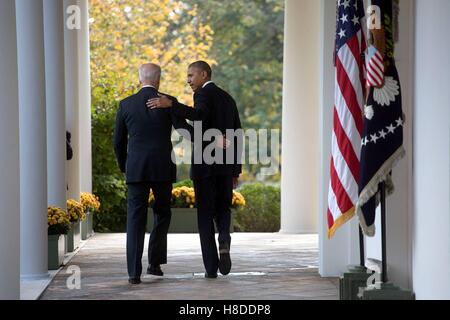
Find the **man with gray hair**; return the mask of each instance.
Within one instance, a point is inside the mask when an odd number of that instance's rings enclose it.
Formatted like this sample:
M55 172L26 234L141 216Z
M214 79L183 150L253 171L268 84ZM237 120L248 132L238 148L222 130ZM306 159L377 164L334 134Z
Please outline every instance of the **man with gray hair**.
M158 276L164 276L160 266L167 263L167 235L171 219L171 207L172 183L176 181L176 164L172 161L173 147L171 139L172 127L176 129L186 129L193 137L193 128L183 119L176 117L169 109L163 110L154 110L147 108L146 103L149 99L156 98L160 95L159 91L161 73L161 69L158 65L150 63L142 65L139 69L139 77L142 88L139 92L121 101L117 115L114 136L114 148L120 170L125 174L128 188L127 223L127 265L130 284L141 284L142 260L150 190L152 190L155 198L153 210L154 214L154 224L150 239L148 252L149 266L146 273ZM180 130L181 135L187 131ZM175 101L174 97L169 97Z

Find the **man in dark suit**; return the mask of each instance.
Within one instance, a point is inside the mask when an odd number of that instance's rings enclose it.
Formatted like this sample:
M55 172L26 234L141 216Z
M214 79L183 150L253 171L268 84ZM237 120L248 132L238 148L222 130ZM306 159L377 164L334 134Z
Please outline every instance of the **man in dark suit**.
M127 230L127 264L130 284L139 284L142 271L142 260L150 189L155 195L154 213L154 224L150 239L148 251L149 266L146 273L158 276L164 276L160 266L167 263L167 235L171 219L171 209L172 183L176 181L176 166L173 160L173 146L171 141L172 127L193 131L184 119L175 116L170 110L152 110L146 107L146 101L151 98L158 97L161 71L160 67L154 64L145 64L139 68L139 76L142 88L138 93L127 98L121 102L117 115L114 136L114 149L120 169L125 174L128 187ZM174 97L169 97L175 101Z
M215 158L220 160L212 163L203 157L208 145L203 141L194 143L193 162L191 169L191 177L194 183L198 213L198 222L203 259L206 271L205 278L216 278L218 268L223 275L227 275L231 270L230 247L231 239L230 234L231 212L230 208L232 203L233 190L237 185L238 179L241 173L241 150L238 136L227 137L227 130L241 130L241 124L237 107L233 98L226 92L220 88L211 81L212 75L211 67L205 62L199 61L190 65L188 69L188 83L194 92L194 109L163 96L149 100L147 106L154 109L164 108L171 108L174 114L189 120L202 122L202 138L206 131L213 129L220 132L225 138L225 142L230 142L232 146L225 146L226 150L221 156ZM219 257L215 240L214 219L219 233ZM226 152L233 152L231 161L226 161ZM220 137L216 136L216 146L221 144ZM195 159L200 154L200 163Z

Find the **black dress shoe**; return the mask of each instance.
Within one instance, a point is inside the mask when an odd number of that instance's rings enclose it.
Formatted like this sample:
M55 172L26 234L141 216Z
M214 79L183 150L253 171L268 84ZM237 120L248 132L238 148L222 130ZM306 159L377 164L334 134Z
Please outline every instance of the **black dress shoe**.
M216 279L218 277L217 273L210 274L206 272L205 274L205 278L212 279Z
M222 275L228 275L230 272L232 264L231 261L229 250L229 246L228 245L227 245L220 246L219 252L220 254L219 266L219 270Z
M141 284L141 280L138 278L129 278L128 282L130 283L128 284L137 285Z
M147 270L147 274L156 276L160 276L161 277L165 275L161 269L160 265L156 265L158 266L150 265Z

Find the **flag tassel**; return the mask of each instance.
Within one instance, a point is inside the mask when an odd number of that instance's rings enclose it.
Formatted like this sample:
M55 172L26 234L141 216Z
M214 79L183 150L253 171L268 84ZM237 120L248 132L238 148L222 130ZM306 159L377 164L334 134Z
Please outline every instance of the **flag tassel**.
M379 193L379 187L380 183L385 182L386 184L386 193L389 197L394 191L394 187L390 177L390 173L393 167L404 157L406 153L404 148L400 147L383 165L378 171L367 185L360 194L358 202L356 206L356 212L365 235L371 237L375 236L375 225L368 226L366 222L362 211L362 207L373 197ZM376 206L380 205L380 197L376 197Z

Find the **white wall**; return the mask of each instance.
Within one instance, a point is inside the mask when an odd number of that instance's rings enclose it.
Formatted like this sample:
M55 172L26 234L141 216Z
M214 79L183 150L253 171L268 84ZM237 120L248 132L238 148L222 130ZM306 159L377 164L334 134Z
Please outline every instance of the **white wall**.
M450 205L449 201L450 187L450 65L450 43L449 39L450 23L450 0L417 0L415 15L415 55L414 118L414 167L413 171L414 193L413 263L413 287L418 299L450 299Z
M19 131L18 80L16 40L15 0L1 0L0 5L0 107L1 112L0 121L0 173L0 251L0 300L7 299L20 299L20 229L19 150Z

